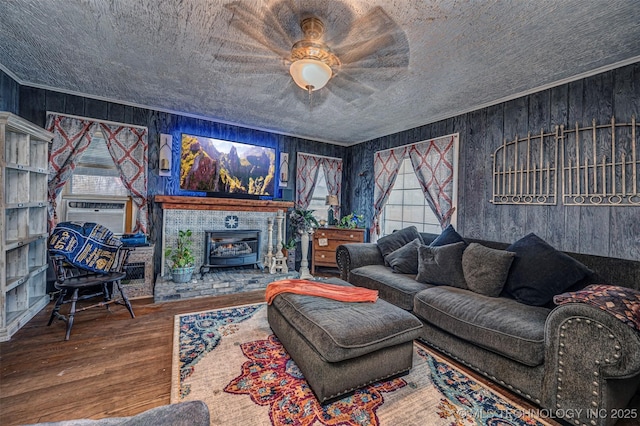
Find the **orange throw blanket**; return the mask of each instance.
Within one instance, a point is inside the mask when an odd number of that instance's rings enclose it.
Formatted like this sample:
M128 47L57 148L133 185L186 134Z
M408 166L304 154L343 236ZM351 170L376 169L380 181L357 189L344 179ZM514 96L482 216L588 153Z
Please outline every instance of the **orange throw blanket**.
M269 284L266 289L266 300L268 304L271 304L274 298L281 293L291 293L323 297L346 302L375 302L378 297L378 291L359 287L351 287L300 279L287 279L276 281Z

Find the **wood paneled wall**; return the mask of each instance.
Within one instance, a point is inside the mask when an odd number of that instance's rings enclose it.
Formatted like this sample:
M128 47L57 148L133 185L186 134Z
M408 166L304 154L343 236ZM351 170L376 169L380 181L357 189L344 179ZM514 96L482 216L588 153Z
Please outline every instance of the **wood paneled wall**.
M288 152L290 160L289 169L289 188L295 191L295 164L297 151L342 158L346 152L344 147L261 131L215 122L104 101L19 85L5 74L6 78L12 82L5 83L1 73L3 100L7 92L10 96L14 91L20 94L15 96L20 102L15 104L13 112L40 126L45 126L46 112L51 111L99 119L144 126L148 128L149 152L148 179L149 209L150 215L149 240L157 245L161 241L162 223L162 211L152 200L155 195L172 195L180 193L178 179L180 142L182 133L232 140L265 146L275 147L281 152ZM173 138L173 172L171 177L159 177L158 172L159 138L160 133L172 134ZM155 268L157 274L160 270L160 251L158 245L155 251Z
M629 122L634 114L640 120L640 62L631 65L566 84L510 101L357 145L350 149L345 160L345 170L350 170L343 187L349 196L347 203L357 212L364 213L368 224L371 224L374 185L373 170L373 156L376 151L412 143L456 132L460 132L459 184L457 229L463 236L510 243L530 232L535 233L558 249L574 252L638 260L640 256L640 207L592 207L555 205L547 206L494 205L489 202L491 195L491 155L504 139L511 140L517 135L540 132L541 128L551 131L556 125L575 126L576 120L582 125L590 124L594 118L600 123L607 123L614 115L617 122Z
M173 194L177 184L173 178L158 177L158 141L160 132L174 135L174 146L179 143L182 132L273 146L290 155L289 188L294 190L295 154L299 151L344 158L342 214L354 211L364 214L368 227L371 223L373 196L373 155L375 151L460 132L458 218L457 229L465 236L509 243L532 231L557 248L568 251L640 260L640 209L635 207L583 207L558 205L554 206L515 206L491 204L491 154L504 139L552 128L556 125L574 126L576 121L586 125L594 118L599 122L607 122L613 114L618 122L628 122L633 114L640 119L640 63L631 65L445 120L411 129L346 148L338 146L171 114L22 86L0 71L1 107L43 126L47 110L145 126L149 127L149 195ZM150 240L158 242L161 230L161 212L151 204Z
M19 84L12 78L0 69L0 111L5 111L18 114L19 104Z

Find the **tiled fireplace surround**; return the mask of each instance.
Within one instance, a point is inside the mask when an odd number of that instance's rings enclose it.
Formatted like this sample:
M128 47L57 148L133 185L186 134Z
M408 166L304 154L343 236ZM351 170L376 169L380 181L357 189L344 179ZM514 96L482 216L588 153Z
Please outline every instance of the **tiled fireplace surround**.
M154 293L154 301L178 300L193 297L226 294L263 288L271 281L298 275L294 274L270 274L250 267L238 268L214 268L200 278L199 271L205 259L204 251L205 231L216 230L260 230L260 256L262 260L268 251L268 218L273 219L273 246L276 245L277 235L276 216L278 211L283 212L282 238L285 238L287 209L293 206L292 202L265 200L256 200L169 196L158 196L154 199L163 208L163 237L161 249L162 257L161 276L157 278ZM196 268L193 281L182 284L172 283L164 255L165 249L177 245L178 230L191 229Z

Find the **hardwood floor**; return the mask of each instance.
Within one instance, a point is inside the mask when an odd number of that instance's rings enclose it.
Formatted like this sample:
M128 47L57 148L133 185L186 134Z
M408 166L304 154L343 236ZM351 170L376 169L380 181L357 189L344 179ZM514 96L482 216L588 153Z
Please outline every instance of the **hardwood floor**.
M19 331L7 342L0 343L0 425L7 426L20 424L81 418L97 418L132 415L157 406L168 404L170 397L173 331L174 315L179 314L264 301L264 290L226 296L153 304L151 299L134 300L133 305L136 318L131 319L125 307L113 306L111 314L103 308L94 308L77 314L69 341L64 342L65 322L57 321L46 327L53 306L52 302Z
M168 404L170 399L171 373L174 316L178 314L259 302L264 301L264 290L231 295L154 304L150 298L132 301L136 317L132 320L124 307L114 306L111 313L101 308L94 308L77 314L70 341L64 341L65 323L56 320L49 328L46 324L53 306L52 302L7 342L0 343L0 425L7 426L29 423L57 421L80 418L98 418L133 415L157 406ZM456 364L461 369L479 381L505 395L509 393L463 366ZM509 395L512 399L529 408L529 404L515 395ZM634 424L623 422L620 426Z

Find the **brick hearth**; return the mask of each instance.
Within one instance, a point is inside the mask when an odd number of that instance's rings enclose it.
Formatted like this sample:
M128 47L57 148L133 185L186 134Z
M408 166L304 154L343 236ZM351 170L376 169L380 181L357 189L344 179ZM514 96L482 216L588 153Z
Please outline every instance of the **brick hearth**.
M156 282L154 292L154 302L162 302L201 297L221 295L264 289L272 281L289 278L299 278L299 273L295 271L287 273L271 274L254 269L221 268L205 274L194 273L192 281L185 283L174 283L170 276L164 277L159 276Z

